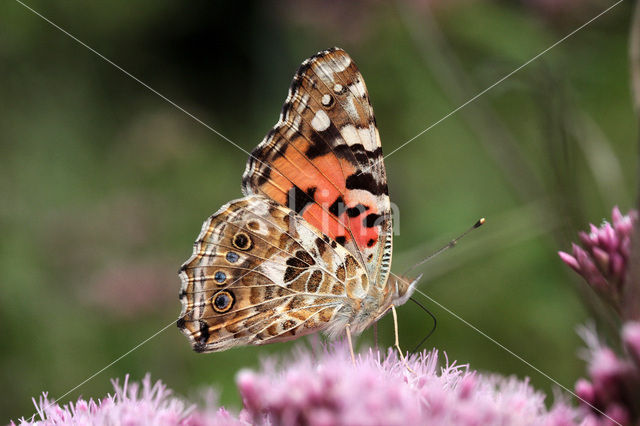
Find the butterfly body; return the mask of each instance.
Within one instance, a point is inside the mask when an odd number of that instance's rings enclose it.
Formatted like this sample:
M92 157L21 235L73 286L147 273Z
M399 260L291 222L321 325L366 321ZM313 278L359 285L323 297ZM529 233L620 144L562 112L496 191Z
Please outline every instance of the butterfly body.
M392 228L390 205L379 137L364 81L352 60L342 49L333 48L319 53L303 62L295 76L278 122L252 153L242 179L244 197L226 204L204 223L190 259L182 266L180 274L182 310L178 324L198 352L220 351L239 345L260 344L289 340L320 330L332 338L344 333L346 326L356 335L384 315L392 305L404 303L414 289L406 280L389 276L391 264Z

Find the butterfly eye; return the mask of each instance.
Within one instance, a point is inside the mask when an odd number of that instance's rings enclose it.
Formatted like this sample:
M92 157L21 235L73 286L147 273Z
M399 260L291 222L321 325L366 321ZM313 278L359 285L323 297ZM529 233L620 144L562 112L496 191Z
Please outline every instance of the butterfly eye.
M221 291L214 296L213 300L212 305L215 311L219 313L224 313L230 310L232 306L234 301L234 296L228 291Z
M233 245L237 248L245 251L250 249L252 245L252 242L250 238L247 234L243 232L238 232L233 238Z
M235 263L239 258L238 254L234 252L228 252L226 255L226 260L231 263Z
M223 283L226 279L226 275L224 272L220 271L216 271L214 275L214 280L219 283Z

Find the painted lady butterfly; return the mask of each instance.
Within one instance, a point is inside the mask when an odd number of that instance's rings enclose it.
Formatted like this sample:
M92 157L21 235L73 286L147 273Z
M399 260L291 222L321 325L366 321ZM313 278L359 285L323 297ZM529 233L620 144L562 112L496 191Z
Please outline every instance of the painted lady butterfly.
M319 53L304 61L295 75L278 122L250 156L242 180L243 198L229 202L204 223L191 257L182 266L180 274L182 311L177 324L197 352L221 351L240 345L269 343L290 340L319 330L334 338L347 330L358 334L393 308L406 302L413 291L415 283L390 274L392 251L392 226L389 197L379 135L363 78L349 55L338 47Z

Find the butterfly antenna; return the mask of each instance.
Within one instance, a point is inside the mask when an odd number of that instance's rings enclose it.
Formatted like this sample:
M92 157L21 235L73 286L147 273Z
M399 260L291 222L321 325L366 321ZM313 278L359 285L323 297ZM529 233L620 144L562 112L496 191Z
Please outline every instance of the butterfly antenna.
M476 222L468 229L457 237L453 239L447 244L428 256L405 271L401 276L406 276L411 271L425 263L449 249L455 247L458 241L467 235L467 234L483 225L485 222L485 218L481 218Z
M433 320L433 326L429 332L415 347L412 351L414 353L424 344L435 331L436 330L437 322L436 317L422 304L418 301L412 297L410 297L410 300L414 302L416 304L428 314Z

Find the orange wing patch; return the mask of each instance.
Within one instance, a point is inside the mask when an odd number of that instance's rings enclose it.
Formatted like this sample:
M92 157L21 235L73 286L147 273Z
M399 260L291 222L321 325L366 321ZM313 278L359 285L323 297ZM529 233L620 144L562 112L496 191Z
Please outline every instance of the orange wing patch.
M359 249L371 247L377 242L379 234L376 226L366 227L367 218L380 217L375 198L368 194L347 190L345 174L353 175L358 172L351 162L338 158L334 155L328 154L309 160L303 153L308 147L305 140L293 140L283 154L272 161L273 167L278 172L272 173L272 179L265 183L262 191L269 197L301 214L308 222L344 246L353 237ZM307 163L311 162L311 168Z

